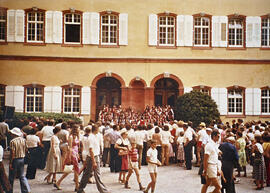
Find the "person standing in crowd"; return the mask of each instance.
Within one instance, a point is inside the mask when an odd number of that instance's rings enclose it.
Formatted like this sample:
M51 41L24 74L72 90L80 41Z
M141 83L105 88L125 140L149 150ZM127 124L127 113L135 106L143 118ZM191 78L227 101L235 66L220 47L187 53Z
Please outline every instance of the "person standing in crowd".
M147 154L148 170L151 178L151 182L148 184L147 188L142 192L147 193L151 188L151 193L154 193L156 184L157 176L157 166L161 166L161 162L157 159L157 151L156 147L157 143L155 140L151 140L150 143L150 147L147 152Z
M211 136L211 140L207 143L205 147L204 160L204 167L203 176L207 177L206 178L206 183L202 186L201 193L206 193L207 189L208 189L209 185L213 185L215 188L213 192L214 193L220 193L221 187L219 182L218 181L218 175L220 175L218 172L218 157L219 153L217 141L218 143L220 136L219 131L215 129L215 130L212 131Z
M64 162L66 159L66 158L68 151L68 141L69 135L68 126L66 122L60 122L62 123L58 123L56 127L60 127L62 129L58 132L57 137L59 138L60 142L61 158L62 166L64 166Z
M129 146L130 144L128 139L128 135L125 128L121 132L121 138L118 139L115 144L115 148L117 149L119 153L118 153L121 158L121 170L119 174L119 178L118 179L119 183L125 183L126 172L128 171L128 152Z
M143 131L143 127L140 125L138 125L136 130L135 131L135 135L137 146L139 157L139 169L141 169L142 159L143 146L143 142L145 138L145 132Z
M184 124L183 126L184 132L185 130L184 137L184 150L185 156L186 168L187 170L191 170L192 168L192 162L191 164L192 158L192 149L193 143L192 145L193 134L192 129L186 124Z
M10 131L11 134L13 139L10 142L10 154L9 173L9 181L11 186L11 190L10 193L13 193L13 185L16 175L18 175L20 182L21 192L23 193L27 193L31 192L27 179L24 175L24 160L26 153L26 142L24 138L23 139L23 134L19 128L16 127L11 130Z
M197 145L197 153L196 151L198 159L198 164L201 163L201 155L200 157L202 147L202 143L204 136L205 136L207 135L206 130L206 124L203 122L201 122L199 126L200 129L197 134L198 134Z
M136 148L136 143L137 142L133 141L131 143L131 148L128 153L129 159L129 171L126 180L125 184L125 188L130 189L130 186L128 184L129 179L134 171L136 175L138 184L139 184L139 190L141 190L142 191L146 189L142 186L139 172L138 165L138 152Z
M156 150L157 148L158 154L158 159L161 163L162 159L162 137L160 133L160 129L157 125L155 128L155 132L152 136L152 139L156 141L157 143Z
M41 145L40 138L37 136L36 135L37 131L34 129L30 129L32 130L28 133L30 134L26 136L26 143L29 154L29 158L27 170L26 175L27 179L35 179L37 167L38 167L40 159L39 161L39 157L40 155L39 153L39 149L40 143Z
M70 135L68 140L69 150L66 159L64 163L66 165L72 164L73 166L74 173L75 189L75 193L78 189L79 184L78 180L78 176L80 172L79 165L79 148L80 144L79 137L79 126L73 123ZM64 173L59 180L55 183L54 184L54 188L55 186L58 190L62 190L60 186L62 181L67 177L69 173Z
M111 146L110 147L110 172L120 172L119 167L116 166L120 164L120 157L118 156L118 152L116 148L115 150L115 144L117 140L121 137L119 131L119 126L115 125L113 125L113 129L112 131L105 134L104 137L108 136L109 137Z
M177 139L178 149L177 158L179 161L179 166L182 167L185 161L184 148L183 144L184 140L184 132L182 132L184 131L180 132L179 137Z
M0 144L0 193L9 192L11 191L11 186L7 177L4 166L3 162L4 150L2 146Z
M97 135L98 131L98 127L95 125L93 125L92 128L92 133L90 134L89 143L89 147L85 147L88 149L89 149L89 154L87 155L86 162L87 162L86 167L83 172L83 175L81 179L77 193L84 193L84 190L83 190L86 186L88 182L90 175L91 177L92 172L94 172L94 175L96 183L97 188L100 193L109 193L109 192L106 187L101 180L100 175L100 145L100 141Z
M5 121L3 117L1 115L0 117L0 145L5 149L7 149L7 138L9 131L9 127L7 123L5 123Z
M264 189L265 171L264 161L263 152L264 154L263 148L261 144L261 136L259 135L255 135L255 145L253 145L253 154L254 158L253 169L253 173L256 184L256 190L262 190Z
M221 144L219 148L221 150L222 154L222 159L221 157L222 165L222 171L224 175L224 177L226 181L222 180L222 193L224 193L225 190L226 192L227 193L235 193L235 188L233 172L235 166L239 159L238 153L236 147L234 146L235 140L236 139L232 136L231 136L227 138L224 138L224 143Z
M266 169L267 178L266 179L266 183L267 187L270 187L270 135L268 132L266 136L265 134L263 146L264 153L264 157Z
M45 182L46 180L48 184L51 184L56 182L56 173L61 172L62 170L61 154L60 147L60 142L57 136L57 134L60 130L60 128L59 127L55 127L53 130L53 134L54 134L51 138L50 143L50 147L49 152L47 157L47 161L45 170L49 173L44 179ZM52 181L51 179L52 176Z
M110 125L108 122L103 130L103 134L104 138L103 136L104 150L102 155L102 159L103 167L105 167L109 162L108 157L109 159L110 147L110 138L106 135L107 133L112 131L111 127L110 129Z
M171 144L170 143L171 140L173 140L171 134L169 130L169 126L168 125L164 125L164 129L161 134L162 138L162 165L164 165L168 166L169 164L169 148Z
M47 120L47 125L43 127L40 133L40 138L42 142L43 148L43 153L42 168L40 169L44 169L46 166L46 162L48 154L50 149L51 139L54 134L53 129L55 128L53 127L54 121L52 120Z
M238 173L237 177L240 177L240 171L243 170L244 172L244 177L247 177L246 168L247 163L246 156L246 141L244 137L243 136L242 132L237 132L237 133L236 137L237 135L236 147L238 151L239 159L239 164Z

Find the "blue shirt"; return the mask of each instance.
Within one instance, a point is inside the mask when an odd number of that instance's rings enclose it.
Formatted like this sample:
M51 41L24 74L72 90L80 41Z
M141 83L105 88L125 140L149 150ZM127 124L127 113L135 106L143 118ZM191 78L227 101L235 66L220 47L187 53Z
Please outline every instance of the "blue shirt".
M239 159L238 153L235 146L228 142L224 142L226 143L222 143L219 147L219 148L222 152L222 161L232 161L230 162L238 161Z

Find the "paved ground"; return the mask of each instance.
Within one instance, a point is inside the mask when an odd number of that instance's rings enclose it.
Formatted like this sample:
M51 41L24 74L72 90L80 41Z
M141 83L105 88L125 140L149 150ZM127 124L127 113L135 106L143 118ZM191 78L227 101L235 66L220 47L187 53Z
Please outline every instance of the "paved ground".
M180 167L176 165L170 165L172 166L158 167L158 176L156 189L156 193L199 193L201 189L200 179L198 175L198 168L193 167L192 171L187 171ZM38 170L35 180L29 180L30 188L31 186L32 193L47 193L51 192L56 193L70 193L74 191L73 175L71 174L65 179L61 185L62 190L57 190L51 185L46 184L43 180L46 175L46 171ZM123 188L123 186L117 182L118 178L118 174L108 172L110 168L106 167L102 169L102 180L112 193L139 193L138 186L136 180L135 175L131 176L130 183L131 189L128 190ZM240 183L236 185L236 193L251 193L258 192L265 193L270 192L270 187L265 188L264 191L255 191L253 181L251 177L251 167L248 167L249 172L247 178L242 177ZM146 166L143 166L140 172L142 180L142 183L145 187L150 180L150 178ZM86 193L98 193L97 189L95 184L88 184L85 190ZM14 187L14 193L20 193L19 180L15 180ZM4 164L5 162L6 172L8 172L8 163L5 158ZM211 192L212 188L207 192ZM60 175L59 173L58 179Z

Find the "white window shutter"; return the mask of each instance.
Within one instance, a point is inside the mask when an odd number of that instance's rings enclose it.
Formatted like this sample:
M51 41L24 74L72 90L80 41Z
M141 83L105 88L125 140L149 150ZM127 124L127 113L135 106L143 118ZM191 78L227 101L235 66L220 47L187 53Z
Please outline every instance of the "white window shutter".
M16 10L16 17L15 21L16 25L15 34L15 41L18 42L24 42L25 39L23 38L25 37L24 34L25 30L24 26L25 28L24 22L25 24L25 15L24 10Z
M62 26L63 20L62 12L58 11L54 11L53 16L53 43L58 43L58 44L62 43L63 29L63 24Z
M221 39L221 25L219 21L219 16L212 16L212 47L219 47Z
M45 18L46 16L45 29L45 42L48 43L53 43L53 11L46 11L46 15Z
M128 45L128 14L124 13L121 13L119 16L119 45Z
M89 115L90 113L90 99L91 101L90 94L90 87L83 87L82 90L81 108L81 114L85 114Z
M261 113L261 89L259 88L255 88L253 89L254 105L254 115L260 115Z
M5 105L8 106L14 106L14 86L6 86L5 91Z
M99 39L100 23L100 17L99 13L93 12L91 12L90 15L90 44L99 45Z
M211 88L211 97L216 103L219 108L219 88Z
M60 113L61 111L61 106L62 102L61 104L62 98L62 88L58 86L59 87L55 86L57 87L52 87L52 109L51 107L52 112L56 113Z
M219 88L219 107L220 107L219 111L221 115L227 115L228 109L227 103L228 105L227 98L227 88Z
M220 30L220 39L219 46L222 47L227 47L227 43L228 31L228 17L226 16L219 16Z
M14 42L15 40L15 21L16 11L14 10L7 10L7 41L10 42Z
M84 12L83 15L83 38L82 40L83 44L89 44L90 42L90 28L91 30L90 21L90 12Z
M184 93L188 93L192 91L193 89L190 87L185 87L184 89Z
M18 112L23 112L24 104L24 87L22 86L14 86L14 105L17 113Z
M148 37L149 45L152 46L156 46L157 44L157 26L158 28L157 21L158 23L157 15L155 14L150 14L149 17L149 30Z
M52 112L52 87L45 87L44 90L44 112Z
M253 88L246 88L245 95L245 114L248 115L253 115L253 104L254 106L253 101Z
M185 39L184 44L186 46L192 46L193 44L193 16L189 15L185 15L185 26L184 41Z
M253 17L253 41L254 47L261 47L261 17L256 16L258 17Z
M184 15L178 15L177 18L177 46L184 46Z
M254 47L253 42L253 26L254 28L253 23L253 17L248 16L247 18L246 16L246 47Z

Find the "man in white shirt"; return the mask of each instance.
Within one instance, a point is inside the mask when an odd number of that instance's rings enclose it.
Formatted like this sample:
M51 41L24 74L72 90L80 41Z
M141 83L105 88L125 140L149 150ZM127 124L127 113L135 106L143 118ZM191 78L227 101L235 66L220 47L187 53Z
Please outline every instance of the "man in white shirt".
M185 130L184 137L184 148L185 156L186 168L187 170L191 170L192 168L192 162L191 164L192 158L192 149L193 143L192 145L193 133L191 127L187 127L189 126L186 124L184 124L183 126L184 132Z
M77 193L84 193L84 190L83 190L86 186L88 182L90 175L91 177L92 172L94 172L94 175L96 183L97 188L100 193L109 193L109 192L106 187L103 183L100 178L100 149L101 145L100 143L100 139L98 135L98 127L95 125L93 125L92 128L92 134L89 135L89 147L84 147L90 150L89 151L89 152L86 159L86 167L83 172L83 175L81 179L79 187Z
M207 188L211 185L215 187L213 193L221 193L221 187L218 181L218 176L220 175L218 172L218 157L219 151L217 142L219 141L220 134L218 130L214 129L211 134L211 138L209 142L207 143L205 147L204 162L204 169L203 176L207 177L206 178L206 184L203 185L201 191L201 193L205 193L207 192Z

